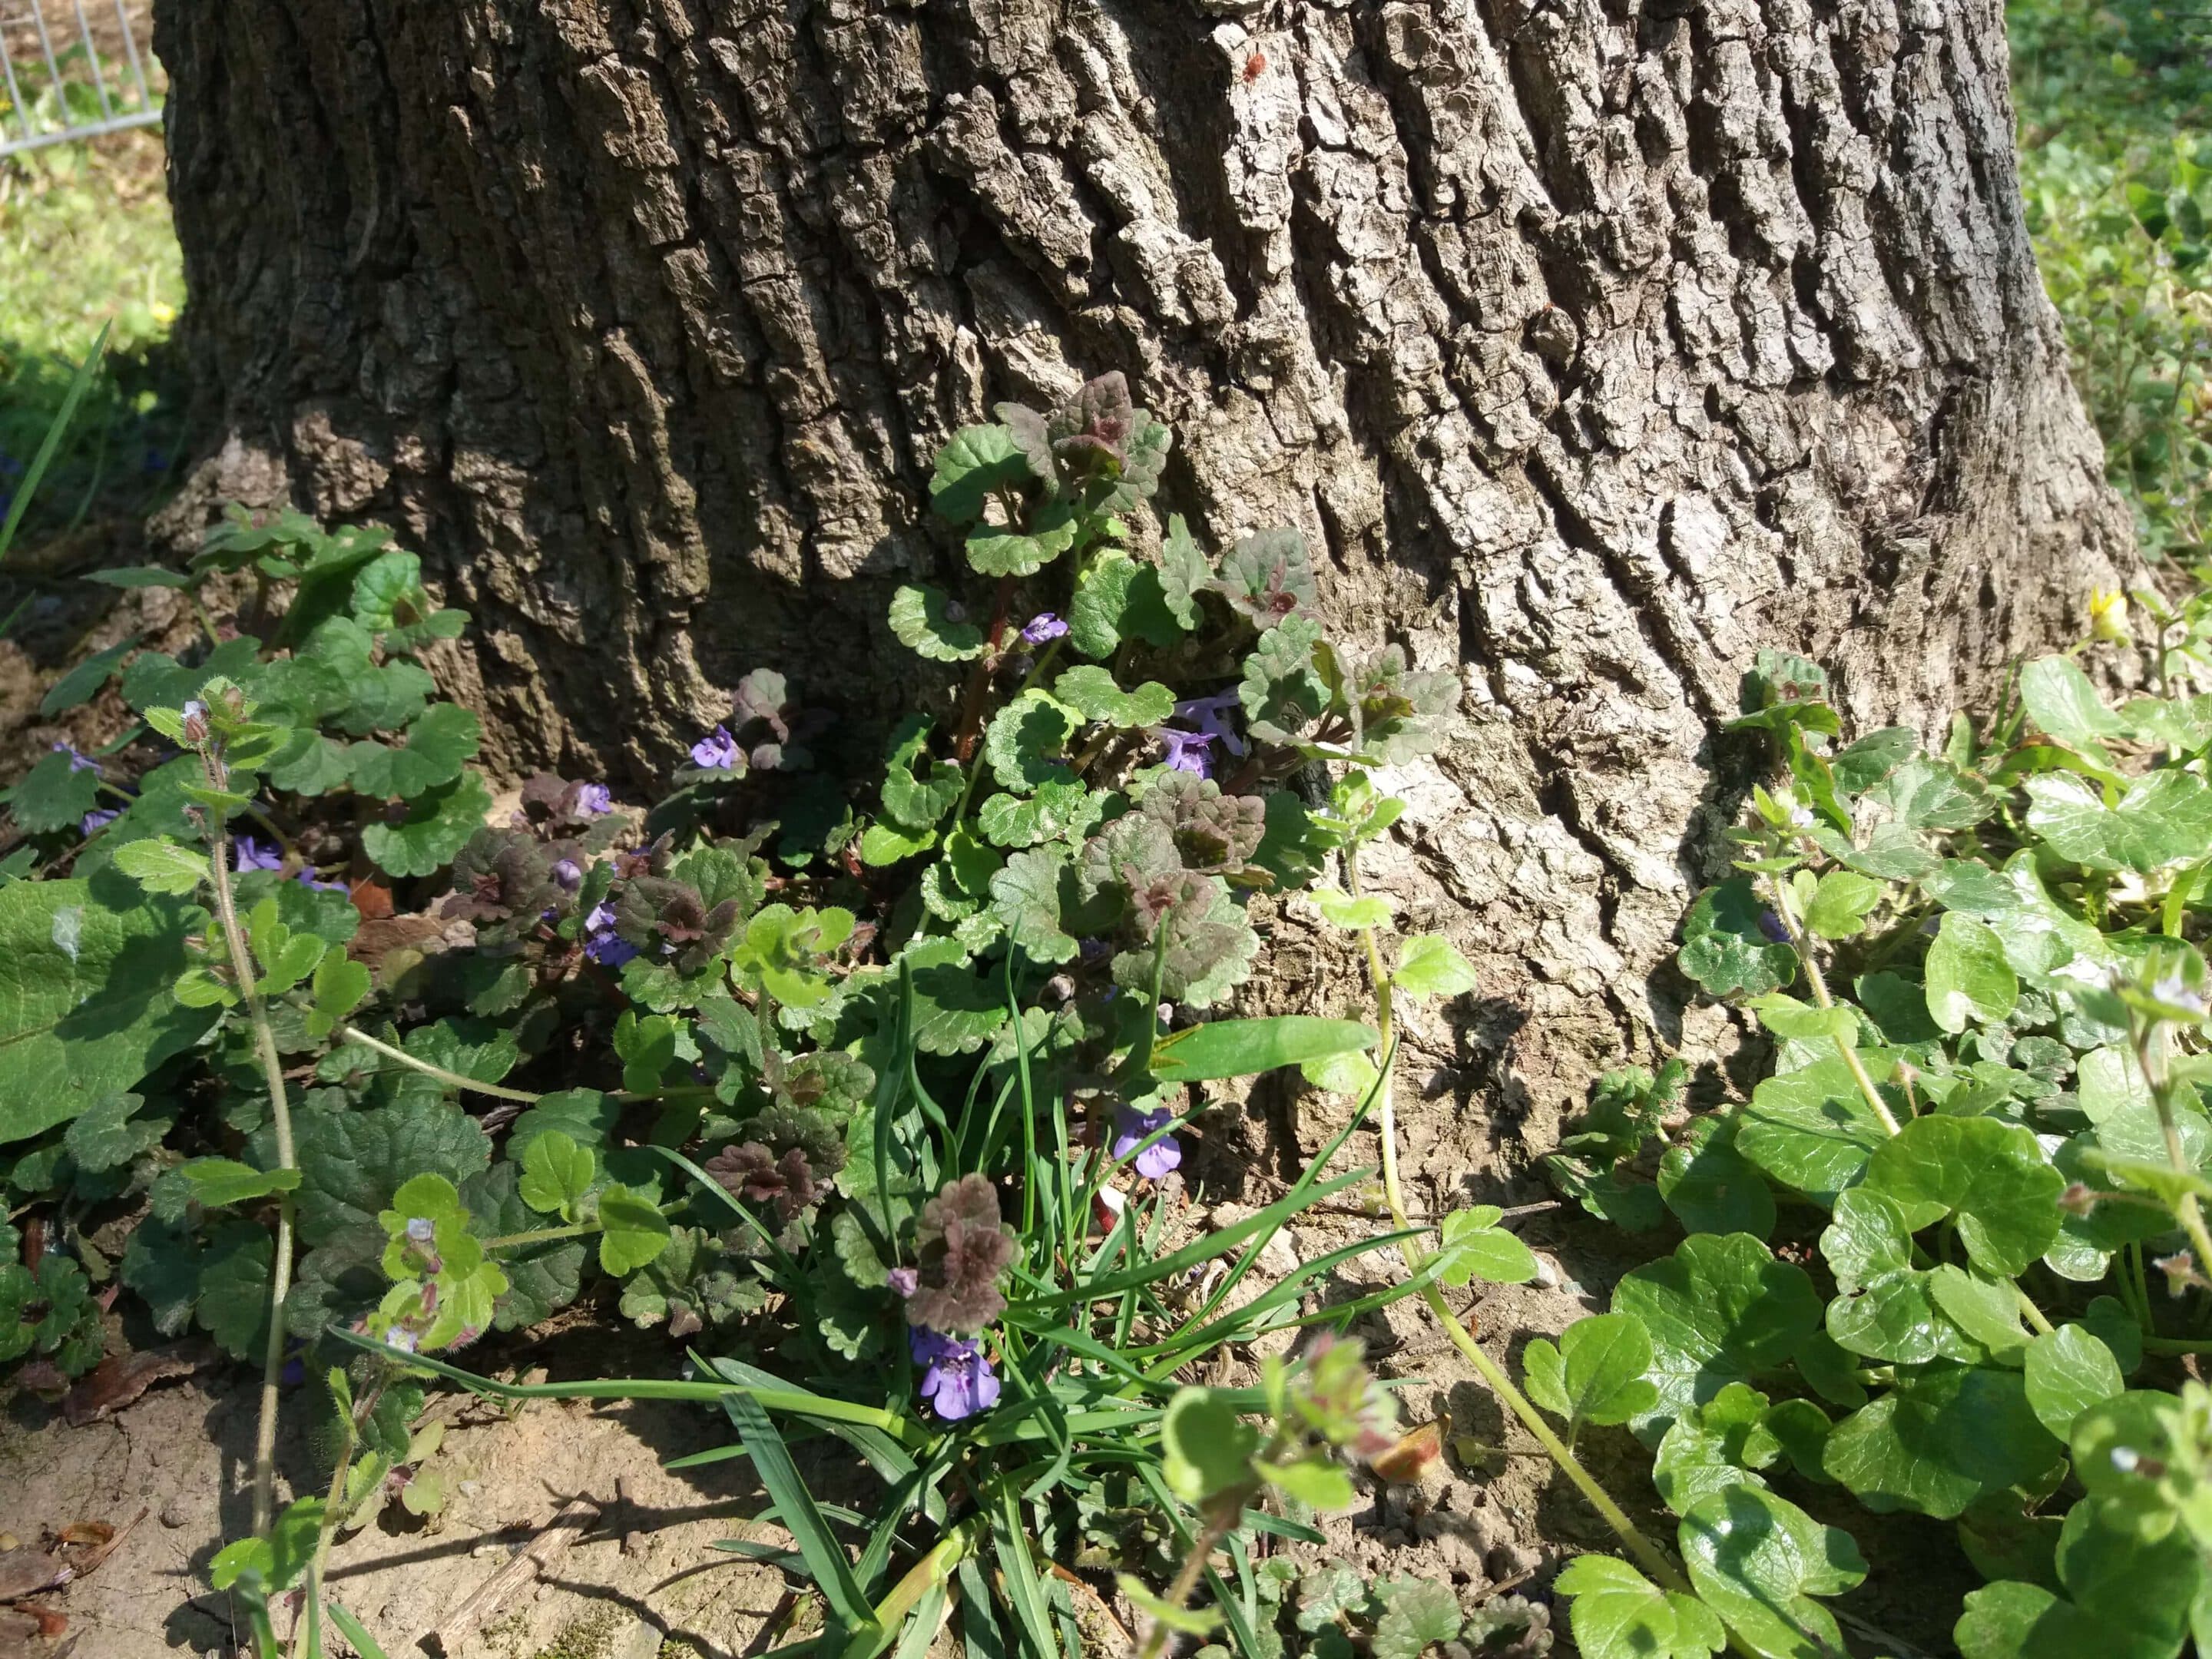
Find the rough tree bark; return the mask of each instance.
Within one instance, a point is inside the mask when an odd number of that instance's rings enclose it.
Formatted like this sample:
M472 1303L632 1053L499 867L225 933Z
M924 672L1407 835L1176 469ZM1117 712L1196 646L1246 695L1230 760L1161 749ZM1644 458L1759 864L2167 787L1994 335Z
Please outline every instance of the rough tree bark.
M1419 830L1382 873L1462 939L1500 998L1489 1039L1534 1018L1517 1063L1536 1082L1558 1049L1600 1050L1625 1028L1674 1035L1677 1012L1648 978L1710 858L1717 809L1700 758L1753 649L1782 643L1833 665L1853 714L1936 726L2015 651L2060 640L2130 553L2021 222L2000 0L164 0L172 182L192 296L184 329L198 381L220 389L228 445L202 469L201 499L241 491L398 526L480 626L454 674L495 723L495 760L658 772L758 663L827 692L825 659L896 672L881 609L892 580L946 556L923 510L930 451L1002 397L1047 399L1115 367L1178 434L1163 498L1215 538L1289 522L1328 550L1325 606L1463 678L1462 738L1405 781ZM1487 1057L1438 1032L1431 1062L1473 1073Z

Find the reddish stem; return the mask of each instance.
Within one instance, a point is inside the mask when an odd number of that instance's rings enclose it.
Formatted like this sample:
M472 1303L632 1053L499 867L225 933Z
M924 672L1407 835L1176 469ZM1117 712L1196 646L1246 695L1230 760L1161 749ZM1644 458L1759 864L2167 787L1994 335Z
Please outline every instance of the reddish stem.
M1015 585L1014 577L1001 577L994 601L994 612L988 633L986 653L976 661L966 689L955 750L957 762L964 768L972 758L980 732L982 708L991 673L996 665L1005 633Z

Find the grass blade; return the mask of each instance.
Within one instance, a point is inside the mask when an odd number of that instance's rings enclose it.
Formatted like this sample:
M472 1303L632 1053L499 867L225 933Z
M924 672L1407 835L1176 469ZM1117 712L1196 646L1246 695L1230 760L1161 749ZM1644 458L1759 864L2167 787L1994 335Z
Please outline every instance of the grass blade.
M1018 1496L1010 1486L1000 1487L993 1534L994 1548L1000 1564L1003 1590L1020 1626L1025 1651L1041 1659L1057 1651L1042 1589L1030 1558Z
M1025 1311L1035 1311L1103 1299L1133 1287L1156 1282L1233 1249L1249 1237L1273 1231L1291 1217L1335 1194L1369 1178L1375 1170L1369 1165L1327 1183L1290 1195L1231 1228L1224 1229L1154 1262L1067 1291L1026 1299L1021 1305Z
M26 512L102 361L112 324L105 324L86 357L77 365L64 401L15 495L3 524L0 522L0 560L5 559Z
M753 1389L723 1381L668 1379L595 1379L564 1383L520 1384L501 1382L432 1358L396 1348L333 1324L325 1334L406 1367L436 1374L479 1394L503 1399L585 1398L691 1400L712 1402L742 1397L756 1401L762 1407L831 1422L845 1422L878 1428L912 1444L927 1439L908 1419L889 1411L792 1389Z
M730 1392L723 1399L724 1408L751 1454L754 1468L833 1611L849 1632L866 1639L876 1628L872 1613L844 1552L797 1470L784 1442L757 1400L750 1393Z
M957 1575L961 1597L961 1616L967 1659L1008 1659L1008 1650L992 1605L983 1572L974 1557L963 1559Z
M362 1659L388 1659L385 1651L355 1616L334 1600L325 1604L330 1620Z

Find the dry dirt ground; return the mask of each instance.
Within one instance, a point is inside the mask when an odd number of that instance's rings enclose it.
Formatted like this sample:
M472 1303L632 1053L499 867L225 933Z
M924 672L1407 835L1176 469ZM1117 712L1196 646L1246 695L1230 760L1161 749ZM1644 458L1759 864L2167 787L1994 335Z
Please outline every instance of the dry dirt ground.
M445 1647L450 1659L730 1659L763 1650L797 1609L775 1572L714 1548L718 1539L785 1542L779 1530L744 1521L767 1504L743 1459L670 1474L662 1461L729 1443L720 1413L690 1404L538 1401L511 1409L453 1395L433 1407L447 1428L436 1459L453 1495L434 1528L393 1505L335 1550L330 1587L394 1658L438 1650L425 1641L576 1498L589 1498L601 1514L476 1634ZM224 1597L207 1589L206 1565L223 1542L245 1532L257 1391L246 1369L230 1365L160 1385L109 1420L72 1428L52 1407L19 1392L0 1431L0 1532L33 1547L43 1534L88 1521L130 1528L111 1556L44 1604L67 1617L76 1649L34 1642L23 1651L79 1659L166 1659L181 1653L230 1655L239 1638ZM1596 1546L1601 1530L1545 1492L1540 1463L1514 1456L1500 1470L1469 1468L1449 1457L1418 1486L1368 1487L1361 1508L1329 1526L1334 1552L1376 1576L1449 1577L1472 1606L1491 1583L1521 1577L1544 1560L1539 1536ZM1455 1431L1495 1444L1500 1426L1495 1407L1466 1383L1461 1368L1408 1316L1402 1341L1379 1319L1365 1333L1392 1373L1424 1378L1407 1403L1423 1418L1449 1401ZM506 1357L570 1376L629 1364L665 1371L673 1355L658 1336L611 1344L604 1332L580 1328L550 1341L510 1341ZM1567 1290L1509 1292L1481 1310L1501 1331L1558 1328L1580 1310L1580 1299ZM297 1490L313 1490L321 1470L296 1435L283 1444L280 1464Z

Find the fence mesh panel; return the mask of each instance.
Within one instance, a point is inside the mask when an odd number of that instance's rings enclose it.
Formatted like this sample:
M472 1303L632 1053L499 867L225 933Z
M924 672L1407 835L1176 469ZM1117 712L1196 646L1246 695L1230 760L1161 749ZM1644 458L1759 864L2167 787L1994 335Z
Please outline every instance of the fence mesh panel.
M51 144L160 122L160 70L146 47L146 0L0 0L0 156Z

